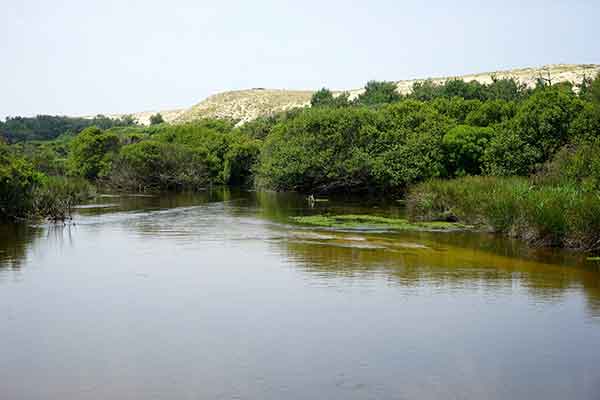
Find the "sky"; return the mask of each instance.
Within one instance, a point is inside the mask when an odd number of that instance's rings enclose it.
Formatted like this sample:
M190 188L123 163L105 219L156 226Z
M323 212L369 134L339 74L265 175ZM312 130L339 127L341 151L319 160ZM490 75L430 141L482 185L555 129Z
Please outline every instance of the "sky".
M368 80L395 80L464 74L555 63L600 63L600 0L544 1L533 0L475 1L398 1L388 0L354 1L214 0L172 0L168 1L104 0L55 1L51 0L0 0L0 117L37 114L88 115L145 111L188 107L217 92L257 87L295 89L350 89L362 87Z

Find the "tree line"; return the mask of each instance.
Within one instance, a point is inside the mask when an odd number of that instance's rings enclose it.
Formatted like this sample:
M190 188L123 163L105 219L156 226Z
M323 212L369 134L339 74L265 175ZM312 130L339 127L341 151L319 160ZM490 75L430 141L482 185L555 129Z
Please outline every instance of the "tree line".
M149 126L140 126L127 119L109 122L100 117L95 120L66 119L62 117L10 118L0 126L7 143L3 144L1 202L5 215L23 213L5 210L13 197L3 195L18 186L25 197L31 197L32 187L41 186L42 177L76 177L96 184L122 190L192 190L214 185L243 185L274 190L292 190L310 193L350 192L405 193L412 185L429 180L478 175L503 176L546 176L548 181L569 182L591 191L599 190L600 173L598 153L600 132L600 78L586 79L576 87L567 83L552 85L541 78L536 88L529 88L512 79L495 79L488 84L451 79L439 85L430 81L416 82L410 95L399 95L393 82L367 82L363 92L352 101L347 93L334 93L325 88L313 94L311 106L263 117L239 126L235 120L204 120L176 125L166 124L158 114Z

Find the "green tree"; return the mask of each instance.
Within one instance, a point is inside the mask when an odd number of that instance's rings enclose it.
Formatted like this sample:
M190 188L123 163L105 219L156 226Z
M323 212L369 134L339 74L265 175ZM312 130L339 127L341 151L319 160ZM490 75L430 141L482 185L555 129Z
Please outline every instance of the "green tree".
M484 127L475 127L464 125L459 125L448 131L443 138L442 144L444 149L448 174L456 176L473 175L481 174L483 161L483 155L494 133L493 129Z
M70 171L73 175L81 176L87 179L96 179L107 175L110 170L112 161L115 155L119 145L119 139L117 135L113 133L103 131L96 127L91 127L84 130L71 142L68 163Z
M511 123L511 127L524 142L533 147L539 149L539 159L531 161L540 163L549 159L557 150L568 142L571 123L583 108L582 102L576 97L572 91L561 87L553 86L538 90L522 104Z
M32 164L23 158L14 155L6 144L0 141L0 218L7 218L24 216L32 212L34 205L33 201L34 197L33 193L36 187L43 184L45 176L35 170Z
M541 158L540 149L531 145L524 140L513 130L506 126L499 127L486 149L483 156L484 170L486 174L498 176L512 176L519 175L524 176L530 174L533 170L536 164Z
M395 102L400 100L401 96L397 91L397 87L394 82L378 81L369 81L365 87L365 91L357 97L357 102L358 104L370 106L375 105Z
M471 111L467 116L464 122L469 125L485 127L507 121L514 117L517 110L516 102L510 102L503 100L488 100L490 101L483 102L480 107Z
M156 113L150 117L150 125L157 125L165 122L161 114L160 113Z
M349 105L349 94L346 92L341 93L336 96L327 88L323 88L313 94L311 100L311 107L344 107Z
M207 164L208 155L205 149L193 149L181 144L160 142L155 140L147 140L141 142L125 146L121 150L115 162L111 176L111 182L114 186L142 190L167 190L198 189L210 183L210 173Z

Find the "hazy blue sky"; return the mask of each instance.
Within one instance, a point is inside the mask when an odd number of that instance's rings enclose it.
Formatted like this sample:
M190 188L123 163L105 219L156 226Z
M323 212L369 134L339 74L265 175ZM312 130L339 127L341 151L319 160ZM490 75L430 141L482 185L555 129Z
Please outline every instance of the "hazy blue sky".
M71 115L138 111L189 106L218 91L256 87L310 89L324 86L345 89L360 87L369 79L391 80L442 75L451 75L549 63L600 63L600 1L505 0L486 5L479 1L408 1L374 0L364 2L313 0L282 1L270 0L229 1L225 0L109 1L0 0L0 115L67 114Z

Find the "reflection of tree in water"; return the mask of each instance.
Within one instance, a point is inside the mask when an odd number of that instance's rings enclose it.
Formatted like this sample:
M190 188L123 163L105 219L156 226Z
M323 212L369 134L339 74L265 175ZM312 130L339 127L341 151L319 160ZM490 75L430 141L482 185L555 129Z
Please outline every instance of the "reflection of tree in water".
M473 241L476 234L459 245L455 244L461 237L452 237L453 234L437 235L434 242L431 234L393 235L367 235L330 232L327 240L308 240L300 238L277 242L278 250L306 271L321 278L363 278L381 274L389 279L391 283L408 287L429 286L462 289L479 289L503 292L511 291L516 287L520 287L538 300L550 302L560 300L570 290L582 290L588 301L588 306L592 315L600 317L600 271L597 266L584 263L585 258L571 253L551 253L528 250L517 242L512 249L509 243L503 243L508 248L502 248L502 243L486 243L486 237L479 234L479 242Z
M36 241L42 234L42 229L24 224L5 223L0 225L0 268L20 269L24 262L26 261L27 253L32 243Z

